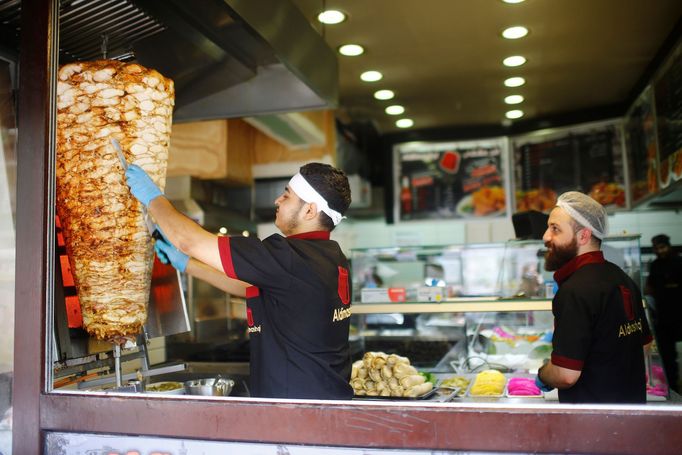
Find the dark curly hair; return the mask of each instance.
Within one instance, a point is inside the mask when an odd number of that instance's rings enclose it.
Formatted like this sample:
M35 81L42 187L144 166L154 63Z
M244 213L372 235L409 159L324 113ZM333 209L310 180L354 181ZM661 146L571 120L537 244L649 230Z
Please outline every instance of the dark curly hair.
M346 174L342 171L330 165L322 163L308 163L300 168L299 172L305 179L328 203L329 207L344 215L351 203L351 193L348 180ZM323 228L331 232L335 227L334 223L328 215L320 211L320 220Z

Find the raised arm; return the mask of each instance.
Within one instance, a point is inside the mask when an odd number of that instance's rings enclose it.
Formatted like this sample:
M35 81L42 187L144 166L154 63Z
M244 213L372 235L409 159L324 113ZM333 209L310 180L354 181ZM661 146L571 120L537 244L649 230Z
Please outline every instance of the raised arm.
M222 272L216 269L194 259L190 259L187 265L186 270L187 273L208 283L215 287L235 296L244 297L246 296L246 288L250 286L248 283L238 280L230 278Z
M249 284L235 279L230 278L223 272L190 257L176 248L164 238L156 240L155 249L159 260L165 264L170 263L173 267L182 272L185 272L210 284L232 295L245 297L245 291Z
M165 237L182 252L218 270L223 270L219 254L217 236L207 231L177 210L173 206L163 195L161 191L141 167L131 164L126 171L126 178L132 194L146 207L163 232Z

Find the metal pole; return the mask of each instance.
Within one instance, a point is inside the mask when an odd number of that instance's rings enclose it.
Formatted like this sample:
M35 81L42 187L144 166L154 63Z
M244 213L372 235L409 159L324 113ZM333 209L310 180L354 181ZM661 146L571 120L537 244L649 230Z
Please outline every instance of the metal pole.
M122 375L120 358L121 354L120 349L120 344L114 344L114 348L113 352L115 364L116 387L122 387Z

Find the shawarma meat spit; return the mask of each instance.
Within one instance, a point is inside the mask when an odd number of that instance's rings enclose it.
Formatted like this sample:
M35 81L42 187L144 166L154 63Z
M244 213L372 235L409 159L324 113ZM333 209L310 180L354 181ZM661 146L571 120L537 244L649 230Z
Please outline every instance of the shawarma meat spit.
M57 92L57 213L60 218L70 264L82 310L84 329L98 339L120 343L140 333L146 320L152 269L153 243L144 221L140 203L132 196L125 182L124 172L111 143L111 137L120 143L127 161L141 166L160 188L164 189L174 100L174 81L138 64L107 60L66 64L59 69Z

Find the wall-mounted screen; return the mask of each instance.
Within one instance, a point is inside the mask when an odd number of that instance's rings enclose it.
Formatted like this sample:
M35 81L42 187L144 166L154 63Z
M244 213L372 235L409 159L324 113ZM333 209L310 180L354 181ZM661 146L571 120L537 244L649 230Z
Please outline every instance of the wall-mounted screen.
M654 85L654 94L656 111L658 143L659 182L660 188L665 188L675 181L682 179L682 45L680 45L670 59Z
M633 204L637 204L648 196L653 194L658 190L656 126L652 100L651 90L647 89L632 106L626 115L624 127L626 153L628 160L629 188Z
M507 141L503 139L456 142L419 142L399 144L394 147L395 181L395 198L394 211L396 220L450 219L491 217L504 216L507 210L507 192L505 188L506 148Z
M547 131L542 131L513 139L514 178L515 192L515 211L536 210L547 213L555 204L557 197L565 191L577 190L588 194L610 210L626 208L626 193L620 125L615 122L602 124L594 124Z

